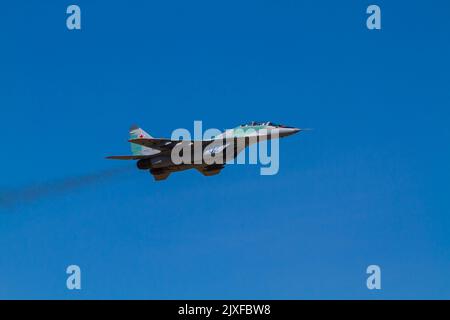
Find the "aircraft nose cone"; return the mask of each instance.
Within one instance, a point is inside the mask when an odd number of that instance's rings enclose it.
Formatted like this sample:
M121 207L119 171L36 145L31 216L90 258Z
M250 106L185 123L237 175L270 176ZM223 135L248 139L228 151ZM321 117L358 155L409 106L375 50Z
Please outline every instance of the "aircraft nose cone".
M302 130L298 128L283 128L281 129L280 130L280 135L281 137L285 137L291 135L292 135Z

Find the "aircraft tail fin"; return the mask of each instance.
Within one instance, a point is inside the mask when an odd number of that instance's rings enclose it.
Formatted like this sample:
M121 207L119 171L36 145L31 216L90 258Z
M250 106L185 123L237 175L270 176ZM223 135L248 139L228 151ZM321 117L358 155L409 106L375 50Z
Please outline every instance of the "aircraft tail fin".
M132 154L136 156L145 155L151 155L159 152L160 151L140 145L132 143L131 144L131 148ZM150 139L153 137L136 125L132 125L130 129L130 140L135 139L139 139L146 138Z

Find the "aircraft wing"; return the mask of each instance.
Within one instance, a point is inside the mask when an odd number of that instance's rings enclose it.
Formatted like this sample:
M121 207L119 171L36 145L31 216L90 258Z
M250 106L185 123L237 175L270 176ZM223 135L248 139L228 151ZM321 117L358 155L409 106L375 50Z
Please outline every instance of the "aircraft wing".
M132 143L140 145L146 147L162 151L169 150L180 141L170 140L170 139L148 138L138 138L136 139L130 139L129 142Z
M129 142L132 143L140 145L146 147L158 150L163 151L171 150L173 147L179 143L193 144L196 141L186 140L173 140L161 138L139 138L135 139L130 139ZM203 146L204 145L213 142L213 140L203 140L205 141L201 141Z

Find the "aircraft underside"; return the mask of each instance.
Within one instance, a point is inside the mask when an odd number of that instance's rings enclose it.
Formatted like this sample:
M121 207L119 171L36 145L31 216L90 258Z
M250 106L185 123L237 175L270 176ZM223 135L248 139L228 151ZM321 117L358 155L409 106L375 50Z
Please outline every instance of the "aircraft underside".
M182 171L192 169L196 169L201 173L206 176L210 176L215 175L220 173L221 169L224 169L224 164L216 164L208 165L204 164L200 165L180 164L182 165L176 165L159 168L154 168L148 169L149 171L154 177L157 181L166 179L172 172Z

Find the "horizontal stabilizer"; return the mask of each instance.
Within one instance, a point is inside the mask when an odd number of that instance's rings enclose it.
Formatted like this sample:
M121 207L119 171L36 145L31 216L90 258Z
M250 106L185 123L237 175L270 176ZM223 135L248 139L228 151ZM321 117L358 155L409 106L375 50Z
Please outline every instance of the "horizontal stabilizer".
M149 156L147 155L128 155L126 156L110 156L106 157L106 159L121 160L136 160L149 158Z

